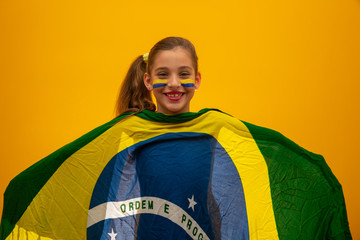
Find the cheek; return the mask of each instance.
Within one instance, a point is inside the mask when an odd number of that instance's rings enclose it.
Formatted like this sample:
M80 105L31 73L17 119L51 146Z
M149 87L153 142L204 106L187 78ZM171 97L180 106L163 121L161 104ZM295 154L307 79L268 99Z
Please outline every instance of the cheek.
M160 90L155 88L154 90L153 88L153 94L156 99L158 99L163 96L162 91L160 91Z
M195 91L195 90L193 87L192 89L186 92L188 96L189 100L190 100L194 97Z

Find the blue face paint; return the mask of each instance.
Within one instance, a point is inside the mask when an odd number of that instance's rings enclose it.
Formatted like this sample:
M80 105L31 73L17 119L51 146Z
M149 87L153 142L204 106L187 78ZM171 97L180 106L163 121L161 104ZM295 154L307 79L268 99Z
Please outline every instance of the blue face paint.
M157 79L153 81L153 88L165 87L167 84L167 79Z
M164 87L167 85L167 79L157 79L153 81L153 88ZM195 80L191 79L182 79L184 80L180 80L182 86L187 87L195 87Z
M195 87L195 80L191 79L183 79L185 80L180 80L182 86L187 87Z

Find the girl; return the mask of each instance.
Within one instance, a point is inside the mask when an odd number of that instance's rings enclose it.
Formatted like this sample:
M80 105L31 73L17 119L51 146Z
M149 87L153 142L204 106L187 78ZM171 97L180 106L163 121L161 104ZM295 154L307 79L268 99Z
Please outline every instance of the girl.
M132 64L123 84L117 104L118 117L92 131L48 156L16 177L9 185L5 193L4 209L1 227L0 240L7 239L200 239L351 239L341 186L321 156L308 152L277 132L240 121L216 109L204 109L196 113L189 112L190 102L201 82L201 76L198 71L196 51L187 39L171 37L162 40L153 47L148 55L140 56ZM152 90L157 102L157 111L151 99Z
M183 38L169 37L159 42L153 47L148 55L138 57L131 66L123 83L117 103L117 112L119 115L124 112L129 111L139 112L145 109L155 112L155 107L152 101L150 92L152 89L157 102L157 112L172 115L187 112L189 112L189 106L195 90L199 88L201 80L200 72L198 72L198 58L196 54L195 49L191 42Z

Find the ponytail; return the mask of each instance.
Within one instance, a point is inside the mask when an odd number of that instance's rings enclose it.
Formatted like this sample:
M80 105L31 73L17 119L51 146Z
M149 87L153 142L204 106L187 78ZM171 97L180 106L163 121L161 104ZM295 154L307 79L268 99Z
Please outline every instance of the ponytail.
M145 86L143 80L144 74L146 71L146 64L143 59L142 55L135 59L135 60L131 65L125 78L122 84L116 105L116 114L119 115L125 112L139 112L145 109L152 111L155 111L156 107L152 100L151 93Z

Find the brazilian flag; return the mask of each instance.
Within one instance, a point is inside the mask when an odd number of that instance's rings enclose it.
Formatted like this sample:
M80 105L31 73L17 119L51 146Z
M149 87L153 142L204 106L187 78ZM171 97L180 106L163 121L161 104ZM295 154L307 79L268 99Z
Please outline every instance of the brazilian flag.
M205 239L351 239L342 188L322 157L307 151L277 132L241 121L216 109L204 109L196 113L187 113L171 116L145 110L136 114L125 113L54 152L23 172L11 181L4 195L4 208L1 223L0 240L23 239L33 240L68 239L107 239L111 240L130 239Z

